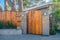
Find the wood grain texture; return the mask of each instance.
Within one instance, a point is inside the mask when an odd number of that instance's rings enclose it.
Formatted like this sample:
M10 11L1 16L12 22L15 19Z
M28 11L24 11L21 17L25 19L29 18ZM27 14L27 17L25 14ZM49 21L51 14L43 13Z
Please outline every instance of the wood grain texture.
M27 24L28 28L28 32L31 33L32 29L31 31L31 19L30 21L31 17L31 12L30 10L27 14L27 22L28 26Z
M21 26L22 22L21 23L22 18L23 17L18 15L22 15L22 13L17 11L3 11L1 12L0 13L0 21L9 21L18 26ZM16 15L17 15L17 16L16 17Z
M39 10L31 10L33 11L29 11L27 14L27 24L28 26L27 25L28 29L28 33L35 34L42 34L42 12Z

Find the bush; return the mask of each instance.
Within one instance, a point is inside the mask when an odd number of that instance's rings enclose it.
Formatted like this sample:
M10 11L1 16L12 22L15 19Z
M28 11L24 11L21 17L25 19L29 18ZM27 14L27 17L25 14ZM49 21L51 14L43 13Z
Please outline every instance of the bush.
M54 27L55 31L59 30L58 29L58 24L56 23L55 22Z
M15 25L9 21L6 22L0 21L0 29L16 29L18 27Z
M9 29L16 29L18 27L12 23L13 22L7 21L5 26Z
M56 31L55 30L51 30L50 33L50 35L55 35L56 33Z
M1 30L3 26L3 22L1 21L0 21L0 28Z
M56 23L55 22L53 26L51 30L50 28L50 35L55 35L58 29L58 24Z

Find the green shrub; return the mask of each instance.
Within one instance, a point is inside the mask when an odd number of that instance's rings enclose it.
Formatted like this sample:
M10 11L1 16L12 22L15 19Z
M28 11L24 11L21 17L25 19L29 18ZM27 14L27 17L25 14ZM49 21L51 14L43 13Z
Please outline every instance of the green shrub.
M3 22L1 21L0 21L0 28L1 30L3 26Z
M9 21L5 22L3 22L5 21L0 21L0 29L16 29L18 27Z
M51 30L50 33L50 35L55 35L56 33L56 31L55 30Z
M5 26L9 29L16 29L18 27L12 23L13 22L7 21Z
M54 23L54 28L56 32L58 29L58 24L56 23Z
M58 29L58 24L56 23L55 22L51 30L50 31L50 35L55 35Z

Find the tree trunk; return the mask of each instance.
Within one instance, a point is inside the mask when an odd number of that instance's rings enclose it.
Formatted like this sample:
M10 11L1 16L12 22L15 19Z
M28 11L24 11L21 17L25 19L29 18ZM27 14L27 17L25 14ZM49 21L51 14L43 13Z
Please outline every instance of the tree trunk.
M15 10L14 4L15 3L10 1L12 0L5 0L5 10L7 10L7 7L6 2L11 6L11 10Z
M6 1L8 0L4 0L4 5L5 3L4 10L6 11L7 10Z
M23 9L23 0L18 0L19 10L20 11L24 10Z

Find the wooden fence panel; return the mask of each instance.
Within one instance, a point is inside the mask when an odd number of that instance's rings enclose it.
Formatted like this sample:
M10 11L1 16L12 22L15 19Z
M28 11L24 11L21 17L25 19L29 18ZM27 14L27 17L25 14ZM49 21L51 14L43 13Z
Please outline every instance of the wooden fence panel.
M0 12L0 21L10 21L14 24L18 26L21 26L22 16L21 15L22 13L21 12L13 11L4 11Z

